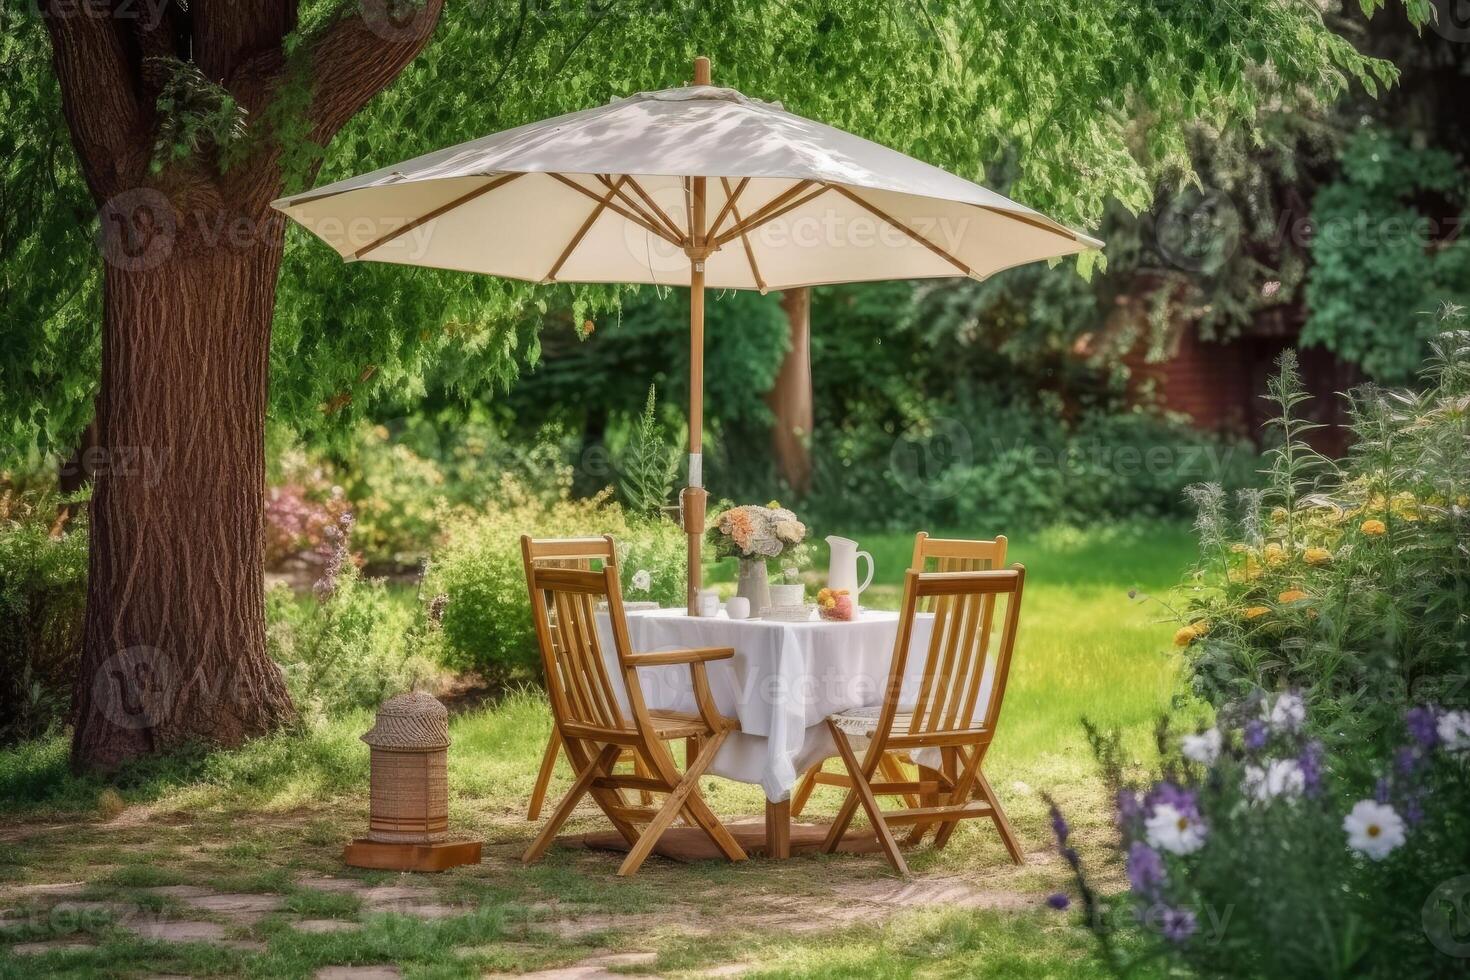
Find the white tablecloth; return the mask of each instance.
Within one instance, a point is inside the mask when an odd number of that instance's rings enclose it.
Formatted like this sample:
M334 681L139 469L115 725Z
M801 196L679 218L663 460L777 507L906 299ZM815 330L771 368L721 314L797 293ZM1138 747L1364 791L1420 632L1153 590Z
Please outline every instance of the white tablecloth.
M627 613L629 635L636 653L703 647L733 647L734 658L707 665L711 688L721 713L739 719L741 732L730 735L711 766L712 774L760 785L772 802L787 799L801 773L812 764L837 753L824 722L828 715L852 708L881 704L898 629L898 613L867 610L857 621L787 623L762 620L733 621L722 612L717 618L694 618L677 609ZM673 665L639 669L646 704L651 708L695 711L688 666ZM933 616L921 614L915 621L903 699L912 701L932 632ZM608 618L604 612L597 617L604 657L626 708Z

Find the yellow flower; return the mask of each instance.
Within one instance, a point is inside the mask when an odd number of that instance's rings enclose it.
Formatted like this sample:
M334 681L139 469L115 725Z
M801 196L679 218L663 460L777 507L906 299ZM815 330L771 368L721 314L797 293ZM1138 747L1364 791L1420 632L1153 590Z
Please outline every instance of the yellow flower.
M1287 554L1282 545L1276 542L1271 542L1266 545L1263 552L1264 557L1267 563L1273 565L1280 564L1287 559Z
M1230 550L1232 553L1241 554L1250 552L1249 546L1241 542L1237 542L1231 545Z
M774 499L768 502L767 507L768 508L773 510L781 508L780 502Z
M1199 621L1181 628L1175 633L1174 644L1179 647L1185 647L1209 631L1209 625L1207 621Z
M1279 603L1289 603L1298 601L1309 597L1307 593L1299 589L1292 589L1281 592L1278 598Z
M1266 606L1249 606L1244 611L1245 618L1250 619L1255 619L1265 615L1271 610Z
M1470 507L1470 496L1461 495L1456 498L1456 504L1460 507Z
M1304 557L1306 562L1311 565L1320 565L1329 561L1332 557L1331 553L1328 549L1321 547L1310 547L1306 549Z
M1385 534L1387 529L1383 521L1375 519L1365 520L1360 526L1360 530L1365 534L1375 536Z

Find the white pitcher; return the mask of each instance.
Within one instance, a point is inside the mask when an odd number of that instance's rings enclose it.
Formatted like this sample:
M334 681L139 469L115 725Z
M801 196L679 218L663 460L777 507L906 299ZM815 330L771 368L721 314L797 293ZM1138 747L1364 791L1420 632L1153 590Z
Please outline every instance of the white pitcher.
M858 543L853 540L834 535L826 538L830 551L828 587L834 590L846 590L856 603L858 596L870 585L874 572L874 562L870 553L858 550ZM857 570L857 558L867 559L867 574L861 585L858 585Z

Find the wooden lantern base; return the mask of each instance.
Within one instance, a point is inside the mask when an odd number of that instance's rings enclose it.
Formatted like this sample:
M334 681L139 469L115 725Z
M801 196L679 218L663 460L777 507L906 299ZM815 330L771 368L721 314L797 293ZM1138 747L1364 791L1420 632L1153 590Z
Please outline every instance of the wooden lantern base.
M478 841L448 841L424 844L379 842L367 839L356 839L344 847L343 860L349 866L381 870L435 872L443 871L459 865L480 863L482 844Z

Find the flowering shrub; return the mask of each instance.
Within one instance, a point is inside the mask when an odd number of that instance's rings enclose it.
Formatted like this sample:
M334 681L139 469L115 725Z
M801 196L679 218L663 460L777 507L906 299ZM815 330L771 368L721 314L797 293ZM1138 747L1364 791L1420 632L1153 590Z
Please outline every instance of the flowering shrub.
M331 548L320 577L314 584L310 596L297 596L282 584L267 592L267 650L282 665L295 706L304 717L325 717L354 708L373 708L390 696L434 679L439 669L422 653L436 628L433 603L418 606L392 595L383 581L362 579L351 553L353 517L345 513L321 534Z
M80 654L86 594L88 536L83 506L66 530L54 529L59 501L54 494L19 492L0 485L0 744L37 735L64 722Z
M1341 976L1431 976L1463 971L1470 948L1458 910L1470 888L1470 713L1420 705L1404 715L1392 753L1331 752L1310 735L1304 699L1293 692L1272 699L1256 698L1220 712L1215 726L1176 741L1166 726L1159 727L1160 769L1143 785L1128 779L1117 737L1088 731L1114 798L1119 839L1111 846L1127 873L1128 891L1110 898L1100 894L1072 844L1066 820L1053 806L1053 827L1104 962L1120 975L1155 957L1200 976L1264 977ZM1071 904L1061 895L1053 907Z
M1315 455L1302 438L1312 426L1296 417L1303 395L1290 351L1282 360L1271 391L1281 410L1266 490L1239 493L1238 524L1230 524L1224 493L1216 486L1193 487L1203 560L1194 574L1176 643L1187 650L1195 691L1216 705L1241 698L1256 689L1310 688L1326 725L1349 737L1386 730L1409 703L1424 701L1463 706L1470 702L1470 548L1470 332L1442 334L1420 392L1363 388L1352 393L1350 407L1356 443L1343 467Z
M573 499L565 482L557 499L549 502L512 477L505 477L497 495L504 502L483 513L451 518L444 529L443 545L431 561L425 580L426 594L446 596L439 654L446 666L500 676L539 676L539 659L532 627L520 543L521 534L556 537L613 534L618 548L625 598L631 601L656 601L666 606L684 604L686 584L686 538L676 525L664 519L649 520L630 515L604 493L590 499Z
M325 560L334 548L324 534L350 508L343 487L334 484L326 467L310 460L299 449L283 453L279 461L280 475L275 484L267 489L265 503L265 560L267 567L276 567L286 560L309 555L317 560Z

